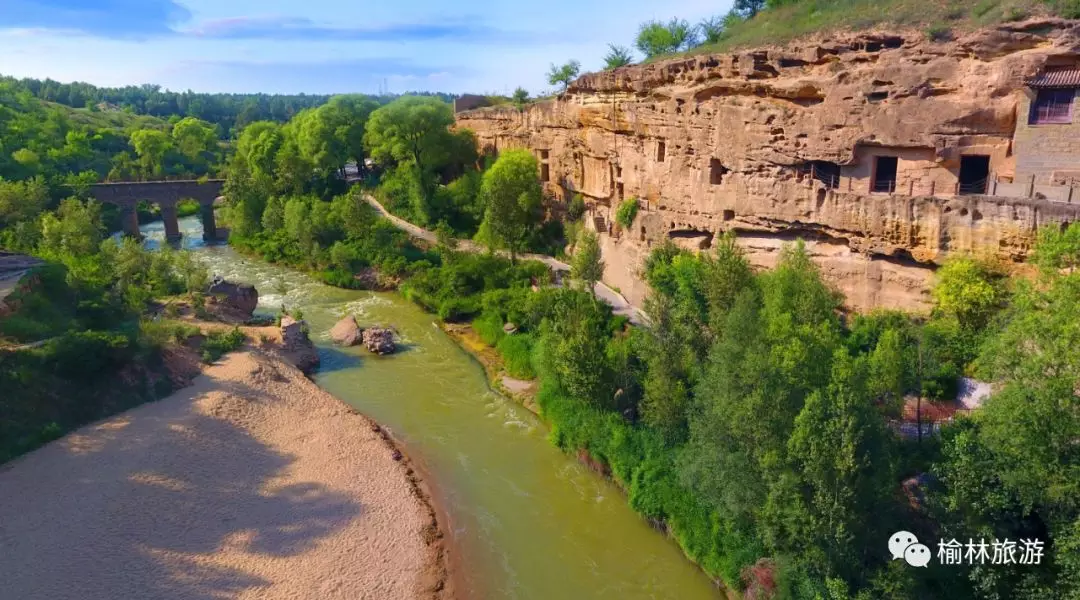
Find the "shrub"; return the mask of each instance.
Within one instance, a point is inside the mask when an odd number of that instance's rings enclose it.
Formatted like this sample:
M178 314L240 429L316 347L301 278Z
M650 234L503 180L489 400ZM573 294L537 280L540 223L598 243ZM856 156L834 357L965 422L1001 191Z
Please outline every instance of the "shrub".
M571 221L577 221L583 216L587 209L583 196L580 194L575 194L570 201L568 209L568 216Z
M513 335L503 335L496 347L503 359L506 370L513 377L524 379L532 379L536 377L536 373L532 365L532 354L534 339L531 335L518 333Z
M244 344L246 337L238 327L234 327L231 331L227 331L220 330L211 332L207 337L202 346L202 358L204 362L211 363L217 360L223 355L239 348Z
M926 34L928 39L935 42L942 42L952 40L952 30L946 25L938 24L932 26L927 29Z
M637 214L639 207L638 199L635 197L631 197L620 204L617 210L615 221L625 230L629 230Z
M499 313L486 311L483 314L472 322L472 327L477 334L484 342L490 346L495 347L505 335L503 331L503 320Z
M88 331L71 332L46 344L46 353L55 373L69 379L79 379L94 380L114 370L129 360L134 352L132 341L127 335L115 332L86 330Z

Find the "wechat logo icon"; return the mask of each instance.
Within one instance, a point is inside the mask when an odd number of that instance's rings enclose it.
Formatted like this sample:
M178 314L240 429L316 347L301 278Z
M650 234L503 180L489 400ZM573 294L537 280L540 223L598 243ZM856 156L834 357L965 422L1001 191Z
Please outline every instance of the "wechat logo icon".
M902 559L906 561L909 565L916 567L926 567L931 560L932 554L928 547L920 543L915 535L906 531L900 531L893 534L889 539L888 546L890 552L893 560Z

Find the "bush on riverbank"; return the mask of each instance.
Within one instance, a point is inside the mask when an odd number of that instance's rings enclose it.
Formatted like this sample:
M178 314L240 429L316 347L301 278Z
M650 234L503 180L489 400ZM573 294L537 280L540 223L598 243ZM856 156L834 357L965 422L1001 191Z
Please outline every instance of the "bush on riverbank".
M427 265L414 271L411 278L401 285L405 296L446 321L457 321L474 318L483 310L483 294L489 290L526 289L534 282L544 283L550 279L550 272L545 264L535 261L521 261L514 263L500 256L484 254L472 254L444 249L440 251L438 265Z
M139 323L152 298L198 289L205 285L206 273L187 254L170 251L149 252L137 242L102 239L101 213L96 205L69 200L61 204L59 211L41 216L42 232L32 251L49 262L25 276L21 288L5 300L16 310L0 319L0 336L6 344L42 342L37 346L20 349L0 349L0 462L10 459L79 426L170 392L172 387L161 357L170 335L161 335L160 327Z
M171 393L174 387L163 362L162 351L167 342L135 325L118 330L91 330L73 331L51 340L39 347L17 351L0 351L0 420L0 463L34 449L83 425Z
M201 357L204 363L213 363L226 353L236 350L243 346L246 340L246 336L238 327L234 327L231 331L219 330L211 331L203 342L201 348Z

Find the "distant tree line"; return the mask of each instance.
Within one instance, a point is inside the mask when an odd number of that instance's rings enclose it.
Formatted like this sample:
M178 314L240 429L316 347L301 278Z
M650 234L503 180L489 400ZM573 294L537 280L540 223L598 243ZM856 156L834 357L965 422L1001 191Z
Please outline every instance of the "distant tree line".
M63 83L48 79L42 80L26 78L0 77L0 83L11 84L16 90L25 89L39 99L75 108L87 108L94 111L101 103L138 114L167 118L173 116L196 118L217 125L222 137L227 137L251 123L258 121L286 122L303 110L320 106L329 101L332 95L286 94L282 95L261 93L243 94L180 92L167 90L158 85L127 86L119 88L100 87L81 82ZM453 100L451 94L420 92L409 95L433 95L445 101ZM371 96L377 102L382 104L394 99L396 95Z

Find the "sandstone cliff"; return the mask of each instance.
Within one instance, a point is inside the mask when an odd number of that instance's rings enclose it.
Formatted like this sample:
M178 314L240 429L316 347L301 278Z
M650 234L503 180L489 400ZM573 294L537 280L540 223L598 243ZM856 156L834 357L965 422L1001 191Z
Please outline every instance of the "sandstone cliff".
M782 241L803 237L826 276L845 293L852 308L888 307L925 308L933 269L951 253L991 254L1017 263L1029 254L1037 227L1076 220L1080 205L1043 198L1017 169L1017 121L1025 125L1031 93L1024 81L1052 65L1074 65L1080 52L1080 22L1044 19L979 31L950 42L930 42L922 32L844 34L780 47L681 58L581 76L561 97L520 110L505 106L458 113L458 125L475 131L482 146L493 151L522 146L536 151L545 185L563 202L578 192L590 203L589 224L602 232L606 280L637 302L648 293L639 269L651 246L668 237L688 247L708 248L717 232L734 228L755 265L772 265ZM985 194L963 194L961 163L964 156L985 158L990 168ZM627 232L612 223L617 204L633 196L640 199L641 210ZM883 183L877 156L897 157L896 174ZM1072 188L1054 198L1072 201Z

